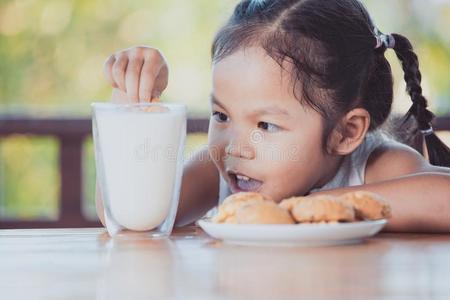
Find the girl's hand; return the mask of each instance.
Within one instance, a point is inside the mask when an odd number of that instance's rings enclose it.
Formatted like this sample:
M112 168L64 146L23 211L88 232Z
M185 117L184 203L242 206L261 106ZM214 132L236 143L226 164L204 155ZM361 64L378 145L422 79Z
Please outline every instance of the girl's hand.
M106 61L104 65L104 73L106 78L113 88L112 102L150 102L154 99L159 97L168 84L168 65L162 53L157 49L149 47L139 46L120 51L110 56Z

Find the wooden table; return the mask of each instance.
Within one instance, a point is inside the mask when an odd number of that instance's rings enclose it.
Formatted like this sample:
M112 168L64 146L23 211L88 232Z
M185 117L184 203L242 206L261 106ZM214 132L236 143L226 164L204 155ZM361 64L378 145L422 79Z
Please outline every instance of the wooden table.
M302 299L450 299L450 235L381 234L363 244L347 246L315 248L279 248L247 247L227 245L209 238L199 228L192 227L176 231L170 239L156 240L111 240L103 229L86 229L0 230L0 299L7 299Z

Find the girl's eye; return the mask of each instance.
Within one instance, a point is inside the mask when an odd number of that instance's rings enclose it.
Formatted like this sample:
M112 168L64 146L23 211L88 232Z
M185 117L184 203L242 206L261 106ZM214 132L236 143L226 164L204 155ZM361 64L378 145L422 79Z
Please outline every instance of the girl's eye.
M215 111L212 114L213 118L218 122L220 123L227 122L228 120L228 116L225 114L221 112Z
M271 123L265 122L259 122L258 124L258 128L262 129L269 132L275 132L281 129L276 125Z

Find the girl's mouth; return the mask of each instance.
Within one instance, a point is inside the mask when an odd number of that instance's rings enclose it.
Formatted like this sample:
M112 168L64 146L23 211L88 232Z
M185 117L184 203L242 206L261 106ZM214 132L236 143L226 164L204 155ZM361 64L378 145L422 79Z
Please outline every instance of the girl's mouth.
M232 193L245 192L257 192L260 190L263 183L262 181L255 179L241 173L236 172L232 171L227 171L228 176L230 179L230 184L231 182L230 188L232 192Z

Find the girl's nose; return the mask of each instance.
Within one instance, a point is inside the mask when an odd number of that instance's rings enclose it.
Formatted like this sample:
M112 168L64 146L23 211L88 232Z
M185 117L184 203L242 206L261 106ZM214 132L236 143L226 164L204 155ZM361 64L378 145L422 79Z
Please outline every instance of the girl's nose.
M255 158L255 152L254 148L251 144L249 137L250 136L241 136L243 137L231 139L227 146L225 147L225 151L227 155L234 157L246 159L250 160Z

